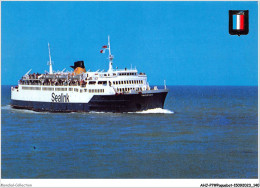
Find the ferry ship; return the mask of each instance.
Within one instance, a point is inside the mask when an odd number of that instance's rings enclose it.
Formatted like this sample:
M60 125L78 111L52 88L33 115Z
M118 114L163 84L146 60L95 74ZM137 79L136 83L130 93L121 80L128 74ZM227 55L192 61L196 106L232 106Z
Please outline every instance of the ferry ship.
M152 88L150 87L145 73L138 72L136 68L134 69L113 69L113 55L111 55L110 40L108 35L108 45L102 46L101 54L108 50L109 68L107 71L86 71L84 61L77 61L70 67L74 70L65 72L61 71L54 72L52 68L53 63L51 59L50 46L48 43L49 55L49 71L43 74L35 73L30 74L31 70L26 73L18 82L17 87L11 87L11 107L18 109L27 109L35 111L64 112L134 112L157 108L163 108L168 89L164 82L164 88L160 89L156 86Z

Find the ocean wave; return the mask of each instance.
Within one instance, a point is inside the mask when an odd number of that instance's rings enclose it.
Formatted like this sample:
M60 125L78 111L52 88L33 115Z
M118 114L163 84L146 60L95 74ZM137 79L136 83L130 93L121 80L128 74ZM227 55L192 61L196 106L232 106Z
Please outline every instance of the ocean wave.
M11 105L5 105L7 106L3 106L2 105L1 110L10 110L15 112L24 113L30 113L37 114L50 113L48 112L37 112L32 110L22 109L16 109L11 107Z
M23 109L11 109L17 112L25 113L34 114L48 114L51 112L39 112L31 110Z
M97 114L110 113L112 112L101 112L93 111L89 111L89 113Z
M11 110L12 109L11 105L5 105L7 106L2 106L1 109L4 110Z
M174 114L174 112L170 110L166 109L158 108L153 108L155 109L143 110L145 111L131 112L127 112L130 113L147 114ZM1 109L4 110L10 110L18 112L27 113L32 113L39 114L44 113L42 114L51 113L49 112L37 112L32 110L22 109L15 109L10 106L12 105L5 105L7 106L2 106ZM101 112L91 111L88 113L98 114L102 114L106 113L105 114L109 113L109 114L113 112ZM75 114L79 112L70 112L71 114Z
M174 114L174 112L170 110L166 109L158 108L153 108L155 109L143 110L145 111L136 112L134 113L147 114Z
M126 113L133 114L137 114L135 113L140 114L174 114L174 112L170 110L166 109L158 108L153 108L155 109L143 110L145 111L131 112L123 112L122 114ZM99 112L95 111L91 111L88 113L99 114L119 114L121 113L105 112Z

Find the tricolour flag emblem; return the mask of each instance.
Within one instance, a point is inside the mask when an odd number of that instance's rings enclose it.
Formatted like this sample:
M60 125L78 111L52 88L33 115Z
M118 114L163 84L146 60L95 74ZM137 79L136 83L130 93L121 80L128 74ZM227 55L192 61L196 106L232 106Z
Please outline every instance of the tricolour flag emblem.
M229 13L229 33L232 35L244 35L248 34L248 10L230 10Z
M244 15L243 14L239 14L237 15L233 15L233 29L242 30L244 30Z

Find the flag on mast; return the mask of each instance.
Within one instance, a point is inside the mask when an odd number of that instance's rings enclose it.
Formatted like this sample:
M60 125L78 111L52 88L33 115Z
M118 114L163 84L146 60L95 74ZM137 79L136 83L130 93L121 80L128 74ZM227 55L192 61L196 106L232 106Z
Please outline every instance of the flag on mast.
M109 46L105 45L101 47L104 49L100 50L100 53L105 53L105 50L109 48L107 47Z

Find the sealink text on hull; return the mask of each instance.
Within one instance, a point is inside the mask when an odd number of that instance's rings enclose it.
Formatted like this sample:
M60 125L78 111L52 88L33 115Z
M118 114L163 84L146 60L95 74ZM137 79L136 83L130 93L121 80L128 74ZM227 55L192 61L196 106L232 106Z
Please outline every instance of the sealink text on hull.
M30 69L19 81L18 86L11 88L11 107L19 109L27 109L37 111L62 112L87 112L91 111L104 112L133 112L146 110L156 108L163 108L168 91L165 85L163 89L158 89L157 86L150 87L145 73L140 73L135 69L113 69L112 63L113 59L113 54L111 56L110 41L108 36L108 45L103 46L100 52L103 53L108 50L109 54L109 67L108 71L99 71L92 72L85 69L84 61L76 61L72 67L73 71L68 72L53 72L52 67L52 63L49 45L49 72L44 74L30 74Z

